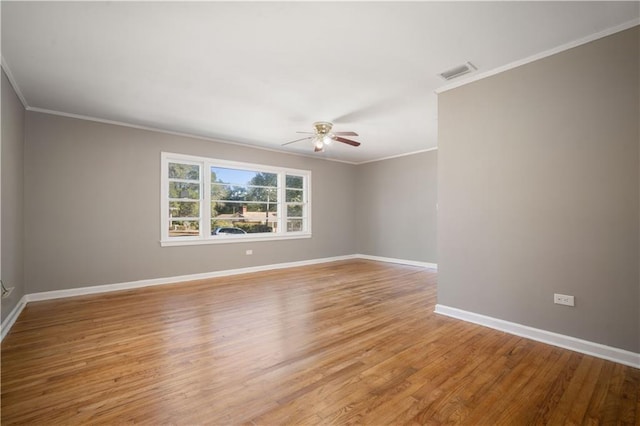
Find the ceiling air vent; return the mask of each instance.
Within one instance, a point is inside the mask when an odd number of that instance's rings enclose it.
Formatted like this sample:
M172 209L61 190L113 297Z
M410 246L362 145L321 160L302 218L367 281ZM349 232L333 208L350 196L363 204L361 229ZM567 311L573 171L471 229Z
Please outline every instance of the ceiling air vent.
M446 80L451 80L458 77L476 70L478 69L470 62L466 62L468 63L453 68L438 74L441 77Z

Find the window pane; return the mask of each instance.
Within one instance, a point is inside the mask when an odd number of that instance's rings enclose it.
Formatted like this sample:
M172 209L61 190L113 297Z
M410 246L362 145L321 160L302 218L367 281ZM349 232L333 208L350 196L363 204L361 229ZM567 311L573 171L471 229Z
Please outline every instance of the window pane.
M211 203L211 213L212 217L232 218L236 219L249 218L257 218L264 220L268 211L270 217L275 217L277 210L277 204L273 203L249 203L231 202L227 201L225 202L217 202Z
M212 219L211 224L212 235L231 234L238 234L267 233L276 232L277 224L277 217L270 215L268 221L264 220L259 220L255 221L243 219L231 218L224 219L219 217Z
M223 184L212 184L211 189L211 194L212 200L218 200L240 202L248 201L249 202L262 202L277 203L277 188L254 187L234 186Z
M169 204L169 217L195 218L199 218L199 202L183 201L171 201Z
M211 186L211 194L212 200L244 201L247 197L248 191L248 187L242 186L214 183Z
M169 224L169 237L192 236L199 236L199 221L173 220Z
M248 183L248 184L253 186L272 187L274 188L277 187L277 174L273 173L258 172Z
M169 179L178 179L199 180L199 165L193 165L174 163L169 163Z
M303 229L303 220L301 219L288 219L287 222L287 231L290 232L295 232L302 231Z
M251 222L238 224L238 228L239 227L249 234L262 233L271 233L276 232L276 222L271 221L267 223Z
M287 189L286 192L286 201L289 202L302 202L303 200L303 192L302 190L292 189Z
M239 202L227 201L225 202L217 202L211 203L211 211L212 219L211 224L212 234L216 235L223 233L229 234L234 232L227 230L220 230L217 228L222 228L233 227L241 229L247 233L255 233L276 232L278 218L277 215L277 203L246 203Z
M277 187L277 173L267 173L248 170L224 168L220 167L211 167L211 183L225 183L240 186L258 186Z
M303 215L303 205L299 204L289 204L291 205L287 205L287 217L302 217Z
M219 201L211 203L211 213L213 217L220 215L227 215L227 217L238 217L242 215L243 209L243 203L239 202L232 202L228 201L222 202Z
M215 223L212 220L212 236L216 236L239 235L244 235L248 233L245 230L232 224L220 223Z
M232 220L214 218L214 219L211 220L211 228L212 234L215 234L216 229L220 227L233 227L234 225Z
M195 183L169 182L169 198L178 198L199 199L200 185Z
M295 188L302 189L303 187L303 177L301 176L297 176L287 175L286 178L286 187L289 188Z
M233 201L244 201L246 198L247 192L247 188L243 186L232 186L229 191L227 199Z
M246 214L252 213L269 212L273 212L273 213L277 212L277 204L273 203L248 203L246 206Z
M229 185L223 185L212 183L211 188L211 199L213 200L217 200L228 199L229 197L230 192L231 188Z
M260 188L252 187L248 188L245 199L248 201L261 201L275 203L277 202L277 189L273 188Z
M227 203L219 202L215 202L211 203L211 217L215 217L221 214L227 213L229 209L227 205Z

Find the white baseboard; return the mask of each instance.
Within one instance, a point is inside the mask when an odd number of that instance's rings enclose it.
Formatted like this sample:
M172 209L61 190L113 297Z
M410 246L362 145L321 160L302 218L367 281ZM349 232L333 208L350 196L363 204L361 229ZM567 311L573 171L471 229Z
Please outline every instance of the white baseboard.
M0 342L6 336L17 319L22 311L25 307L27 303L27 297L25 294L19 301L2 323L0 326Z
M27 299L28 302L55 299L82 295L86 295L153 286L213 278L266 271L271 270L296 267L352 259L356 257L353 255L333 257L266 265L225 270L203 273L185 275L118 283L93 286L28 294Z
M437 269L438 265L435 263L417 261L401 259L384 257L367 255L363 254L357 254L353 257L369 260L384 262L401 264L405 265L422 267L424 268Z
M438 266L430 263L355 254L348 255L266 265L186 275L141 280L68 289L26 294L2 323L1 328L0 341L6 336L15 321L28 302L40 301L77 296L94 294L168 284L220 277L279 269L311 265L358 258L430 268L434 268Z
M439 304L437 304L435 310L436 313L484 326L533 340L571 350L637 368L640 368L640 354L633 352L552 332L523 325L487 316Z

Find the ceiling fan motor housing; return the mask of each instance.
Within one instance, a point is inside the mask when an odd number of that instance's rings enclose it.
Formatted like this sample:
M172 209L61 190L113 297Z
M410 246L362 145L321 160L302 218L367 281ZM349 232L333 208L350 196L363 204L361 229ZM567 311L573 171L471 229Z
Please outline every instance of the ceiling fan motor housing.
M321 135L324 135L330 132L332 128L332 123L328 122L324 122L320 121L322 122L316 122L313 124L315 128L317 133Z

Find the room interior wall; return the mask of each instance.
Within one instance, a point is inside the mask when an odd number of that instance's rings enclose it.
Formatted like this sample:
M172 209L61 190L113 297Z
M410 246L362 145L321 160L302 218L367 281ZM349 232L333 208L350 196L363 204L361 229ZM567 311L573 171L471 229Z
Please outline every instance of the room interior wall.
M640 91L639 27L633 28L479 81L439 94L438 213L439 304L640 353L639 207ZM575 296L575 308L553 304L554 292Z
M28 293L40 292L209 272L355 254L355 217L351 214L355 197L355 169L353 165L275 152L133 128L29 111L26 120L25 178L25 277ZM308 170L312 170L312 239L170 247L160 247L160 164L162 151ZM253 255L247 257L245 249L253 249Z
M1 131L2 140L1 145L1 204L2 208L1 219L1 277L6 287L14 287L13 291L7 298L3 298L1 304L1 317L3 321L19 301L24 294L23 255L24 224L23 217L24 183L23 174L25 110L3 70L1 74L1 118L2 122Z
M358 253L367 255L431 263L437 263L436 235L437 219L437 150L433 150L406 156L363 164L357 167L356 215L357 219L357 241Z

